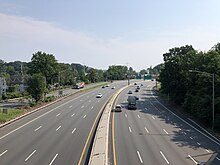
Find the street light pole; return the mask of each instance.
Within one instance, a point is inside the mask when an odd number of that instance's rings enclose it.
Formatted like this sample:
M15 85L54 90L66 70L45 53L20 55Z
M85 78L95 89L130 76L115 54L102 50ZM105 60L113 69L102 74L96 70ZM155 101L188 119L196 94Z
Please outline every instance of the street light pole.
M215 90L214 86L215 82L214 80L215 76L214 73L210 74L212 73L205 72L194 70L189 70L189 72L193 72L203 74L205 74L209 76L212 76L212 84L213 88L212 95L213 96L212 99L212 129L214 129L214 127L215 121L214 123L215 115L215 109L214 104L215 104L214 100L215 94Z

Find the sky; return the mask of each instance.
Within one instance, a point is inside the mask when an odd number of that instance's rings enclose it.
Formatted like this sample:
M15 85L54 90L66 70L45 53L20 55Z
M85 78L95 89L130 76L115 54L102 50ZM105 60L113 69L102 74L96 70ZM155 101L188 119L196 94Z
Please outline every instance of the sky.
M0 58L6 62L17 61L21 61L30 62L33 54L39 51L54 55L58 62L69 63L78 63L99 69L107 69L111 65L125 65L138 71L152 66L153 67L163 62L163 54L169 51L169 49L186 45L192 45L196 50L207 51L220 41L220 0L111 0L39 0L35 1L27 0L0 0Z

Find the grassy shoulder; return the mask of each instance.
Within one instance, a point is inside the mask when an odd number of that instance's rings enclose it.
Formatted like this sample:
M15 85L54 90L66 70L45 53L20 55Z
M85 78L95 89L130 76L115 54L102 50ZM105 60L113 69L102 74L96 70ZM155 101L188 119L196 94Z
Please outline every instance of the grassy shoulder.
M4 123L13 119L23 114L24 114L24 110L22 109L15 109L11 108L13 109L7 109L7 113L3 113L3 110L0 111L0 123Z

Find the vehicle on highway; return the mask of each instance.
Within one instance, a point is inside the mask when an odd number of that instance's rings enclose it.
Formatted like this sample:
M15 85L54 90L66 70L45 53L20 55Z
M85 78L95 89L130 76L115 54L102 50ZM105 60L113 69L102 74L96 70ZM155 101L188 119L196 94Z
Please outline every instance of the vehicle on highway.
M139 92L139 91L136 87L135 92Z
M143 84L140 85L143 86Z
M151 79L151 81L154 81L154 79Z
M137 83L134 83L134 85L137 85Z
M109 85L109 84L105 86L107 87L111 86Z
M96 95L96 98L102 98L102 94L100 93Z
M116 112L121 112L122 110L122 109L121 105L116 105L115 109L113 110Z
M132 94L132 91L128 91L128 94Z
M134 109L135 111L136 107L136 103L137 97L135 96L128 96L128 100L127 98L128 104L128 109Z
M140 86L137 86L138 91L140 88Z
M105 86L102 86L102 88L105 88Z
M83 82L79 82L74 86L72 87L75 89L80 89L85 87L85 83Z
M110 88L113 89L115 89L115 87Z

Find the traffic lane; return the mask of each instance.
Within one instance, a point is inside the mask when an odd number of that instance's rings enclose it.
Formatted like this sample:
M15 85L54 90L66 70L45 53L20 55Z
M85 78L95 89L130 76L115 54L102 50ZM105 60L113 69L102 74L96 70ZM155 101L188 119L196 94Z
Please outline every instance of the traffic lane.
M57 131L59 127L60 130L60 126L59 125L56 129ZM39 127L35 129L41 128ZM19 141L19 140L18 139L18 141Z
M168 134L170 135L166 137L168 138L172 138L171 141L173 141L173 137L174 135L176 140L178 139L178 141L174 141L179 146L188 153L190 153L189 157L190 156L194 154L196 156L194 156L198 163L199 162L203 162L208 160L212 155L214 151L213 150L212 148L210 151L210 145L208 148L201 145L201 143L197 140L194 139L197 137L201 137L193 134L196 133L196 132L189 127L190 128L184 128L183 124L179 124L177 123L182 123L179 121L174 121L176 120L176 116L171 113L167 112L161 110L161 112L160 115L156 114L157 115L158 115L158 124L162 123L159 121L163 121L163 125L161 125L165 128L166 134ZM152 113L154 116L156 111L157 112L160 111L158 108L154 107L154 111L149 113ZM148 99L150 100L152 105L158 103L154 100L156 99ZM180 142L184 142L184 146L182 143ZM188 142L189 146L185 144L187 144ZM173 131L173 135L172 133Z
M134 139L134 141L138 141L136 143L140 142L140 146L142 146L148 144L147 146L142 148L143 149L139 151L140 154L140 152L145 155L149 155L148 151L149 151L149 148L153 150L149 152L151 153L153 153L145 162L149 162L151 159L154 164L156 160L160 161L158 164L162 164L165 162L163 161L168 162L168 161L165 155L167 148L165 151L157 150L162 147L161 146L163 143L162 144L153 142L151 141L155 139L155 137L151 138L151 140L148 138L150 137L142 136L146 134L143 132L148 132L144 129L140 114L137 114L138 110L134 111L128 110L126 111L125 109L126 115L124 115L128 120L128 121L127 125L131 125L129 126L128 126L131 133L133 132L136 136ZM178 158L179 164L181 164L180 162L183 164L186 164L185 160L180 160L179 156L180 155L176 156ZM152 159L153 156L154 158L156 154L156 159ZM147 157L144 157L142 160L144 163L144 159ZM148 146L152 144L156 144L152 146ZM145 139L145 142L143 142L143 139ZM174 153L171 155L175 155L175 151ZM121 103L125 101L123 100L122 100ZM148 148L147 150L144 148ZM176 161L177 160L173 161L176 162ZM140 106L139 104L138 106ZM137 140L138 139L140 140Z
M135 111L129 110L127 111L124 107L122 113L114 113L115 119L115 139L116 152L117 164L143 164L141 163L148 164L146 163L153 164L162 164L162 160L159 159L155 156L160 153L155 154L149 146L152 143L146 143L143 145L141 141L141 136L142 136L139 131L133 127L133 119L129 119L132 115L129 114L134 113L135 113ZM117 103L117 104L121 104L125 102L127 94L127 90L124 90L119 96ZM146 154L148 159L146 161ZM133 88L132 86L130 89ZM147 150L145 148L146 146Z

